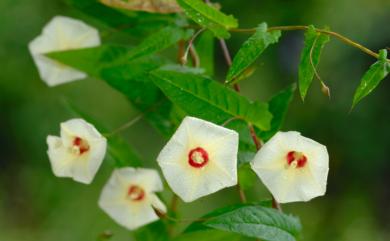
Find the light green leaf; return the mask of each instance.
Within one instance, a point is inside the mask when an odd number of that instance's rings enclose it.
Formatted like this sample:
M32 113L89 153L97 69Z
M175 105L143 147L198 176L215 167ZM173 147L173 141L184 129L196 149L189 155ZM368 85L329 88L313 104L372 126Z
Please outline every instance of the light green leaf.
M108 154L115 162L115 166L118 167L132 166L134 167L138 166L142 166L142 161L137 152L130 146L128 142L118 135L108 137ZM65 101L65 107L74 115L78 117L82 118L93 125L102 133L109 133L108 129L98 121L93 118L84 112L80 110L73 104L69 101Z
M372 92L385 77L389 74L390 68L390 64L387 60L387 52L385 49L381 50L380 51L379 56L380 56L377 62L370 66L369 70L363 76L359 86L358 87L355 92L352 107L353 109L359 101L360 101L366 96Z
M215 8L207 4L200 0L178 0L179 5L182 7L186 15L196 22L198 24L212 31L216 37L221 38L229 38L230 36L228 29L238 27L238 22L234 17L230 15L226 15Z
M272 97L270 101L268 102L269 106L269 111L273 114L273 118L271 122L271 126L270 130L266 131L257 131L257 133L262 140L265 141L269 140L281 127L283 123L288 110L289 105L292 100L293 99L296 88L296 84L292 84Z
M295 241L301 230L301 225L298 218L284 214L274 209L264 207L257 205L249 205L247 206L239 207L212 218L203 223L208 227L240 234L248 237L257 238L266 241Z
M244 43L235 56L233 60L232 66L231 66L227 75L227 83L231 82L247 69L250 65L254 63L256 59L260 56L267 47L272 44L277 43L281 35L281 31L275 31L267 32L267 23L262 23L256 30L255 34L253 35Z
M252 123L259 128L265 130L269 129L272 116L269 111L266 103L252 102L228 88L218 83L203 76L189 73L182 73L163 70L156 70L151 73L154 77L154 82L164 93L170 100L190 115L205 119L220 124L233 117L240 117L248 122Z
M300 61L298 77L299 81L299 86L300 94L303 101L312 82L315 73L315 69L319 62L321 53L323 48L328 41L329 43L329 36L321 33L317 32L314 26L311 24L305 34L304 47L301 54Z

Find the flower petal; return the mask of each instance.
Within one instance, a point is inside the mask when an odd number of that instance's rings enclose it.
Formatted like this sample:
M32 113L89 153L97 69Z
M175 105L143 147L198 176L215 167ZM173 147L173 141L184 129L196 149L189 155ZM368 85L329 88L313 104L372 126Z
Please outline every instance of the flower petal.
M92 47L100 45L100 38L97 30L93 28L81 21L67 17L60 16L56 16L44 27L41 35L37 37L29 43L29 49L36 65L37 65L40 76L49 86L53 86L84 78L88 75L77 70L50 59L42 54L49 53L49 52Z

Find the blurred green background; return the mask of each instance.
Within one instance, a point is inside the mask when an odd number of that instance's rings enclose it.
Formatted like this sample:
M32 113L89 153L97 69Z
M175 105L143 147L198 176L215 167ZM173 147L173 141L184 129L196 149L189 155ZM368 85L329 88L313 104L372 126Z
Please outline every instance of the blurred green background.
M73 117L63 105L63 99L70 100L83 110L113 129L127 121L137 113L123 96L101 81L94 79L88 79L52 88L47 87L40 79L26 45L39 34L44 24L57 14L83 18L80 14L70 8L60 0L1 0L0 6L0 241L22 241L38 240L42 241L95 240L105 229L114 232L113 241L131 240L131 234L117 225L97 207L97 201L102 187L112 171L113 166L105 162L92 185L86 186L67 179L58 179L52 174L46 153L47 147L45 141L47 134L59 134L59 123ZM315 81L304 104L296 95L289 112L283 130L295 130L328 146L331 159L327 195L305 203L294 203L283 206L286 211L300 216L304 227L303 240L381 241L390 240L390 139L390 108L389 79L384 80L376 91L362 102L353 112L349 113L353 93L361 76L374 59L358 50L332 39L325 49L319 69L321 75L332 91L331 101L321 94L319 84ZM239 1L220 1L224 12L234 14L240 21L240 27L252 27L265 20L270 26L283 25L314 24L320 27L326 25L374 50L390 46L390 0L331 0L297 1L277 0L271 1L243 0ZM290 32L284 34L279 44L271 47L261 58L255 75L242 83L242 93L253 99L266 100L283 87L297 80L297 67L303 42L303 32ZM147 166L156 167L154 159L165 142L146 122L142 121L122 133L148 162ZM236 190L231 188L189 204L180 204L179 209L183 217L198 216L216 207L238 202ZM248 195L250 200L266 199L269 195L259 182ZM248 35L235 33L227 42L233 54ZM217 71L221 79L226 70L221 53L216 51ZM171 195L165 192L164 197L168 201Z

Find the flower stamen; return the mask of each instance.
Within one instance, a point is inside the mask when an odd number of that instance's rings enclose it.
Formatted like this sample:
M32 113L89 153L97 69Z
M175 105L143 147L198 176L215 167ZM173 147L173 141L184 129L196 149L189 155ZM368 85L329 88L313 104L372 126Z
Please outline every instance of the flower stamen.
M79 137L75 137L73 141L72 152L79 155L85 154L84 153L89 151L90 148L88 142L85 140Z
M191 166L196 168L200 168L204 166L208 163L209 159L209 157L207 151L200 147L198 147L191 150L188 155L188 162L190 165Z
M144 199L145 195L145 194L144 190L140 187L136 185L131 185L128 190L127 197L132 201L140 201Z
M306 165L307 161L307 158L303 153L294 151L290 151L286 156L287 163L289 167L296 168L302 168Z

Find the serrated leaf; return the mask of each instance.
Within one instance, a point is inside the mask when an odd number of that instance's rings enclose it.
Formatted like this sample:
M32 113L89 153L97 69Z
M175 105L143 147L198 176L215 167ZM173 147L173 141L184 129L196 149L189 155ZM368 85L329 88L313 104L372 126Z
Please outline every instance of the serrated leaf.
M101 0L99 1L108 6L116 8L121 8L134 11L140 11L163 13L174 13L182 11L176 2L176 0L121 0Z
M171 104L149 78L149 72L167 62L154 56L149 56L129 61L125 61L114 63L113 59L123 58L123 56L127 56L131 49L117 46L104 45L96 48L74 50L62 52L51 53L47 55L65 64L87 73L92 76L102 79L129 98L129 99L134 106L145 114L145 119L162 134L167 138L174 132L175 126L170 122L169 112Z
M220 124L233 117L240 117L248 122L252 123L259 128L265 130L269 129L272 116L269 111L266 103L256 102L252 102L228 88L215 81L211 80L206 77L189 73L183 73L164 70L160 69L150 72L155 77L154 82L164 93L170 100L190 115L194 116Z
M178 0L179 5L183 8L185 14L198 24L212 31L216 37L221 38L228 38L231 36L227 29L238 27L238 22L234 17L230 15L226 15L215 8L207 4L200 0Z
M142 161L137 152L130 146L128 142L118 135L114 135L116 136L111 136L107 137L108 143L107 153L115 162L115 166L117 167L134 166L132 167L142 166ZM68 110L74 115L79 117L94 125L100 132L105 133L109 132L107 128L101 123L84 112L78 109L75 105L68 101L65 101L65 105Z
M211 218L203 223L208 227L240 234L249 237L256 238L267 241L295 241L301 230L301 225L298 218L284 214L274 209L264 207L257 205L250 205L237 208L226 212L218 216Z
M312 82L315 73L315 69L319 63L320 57L322 50L325 45L330 39L328 35L322 34L316 31L315 27L311 24L305 34L304 47L301 54L298 74L300 95L303 101Z
M289 105L293 98L296 89L296 85L292 84L272 97L270 101L268 102L269 106L269 111L273 114L273 118L271 122L271 126L270 130L266 131L257 131L257 133L262 140L265 141L269 140L277 131L279 131L283 123L288 110Z
M256 61L256 60L263 52L268 46L272 44L277 43L281 35L281 31L275 31L267 32L267 23L262 23L256 28L256 32L244 43L235 56L233 60L232 66L231 66L227 75L227 83L232 82L236 78L243 72L252 64Z
M352 108L354 108L358 102L359 102L365 97L373 91L385 77L389 74L390 68L390 64L387 60L387 52L384 48L383 50L380 50L379 56L380 56L377 62L370 66L369 70L365 73L358 87L355 92L353 101Z

